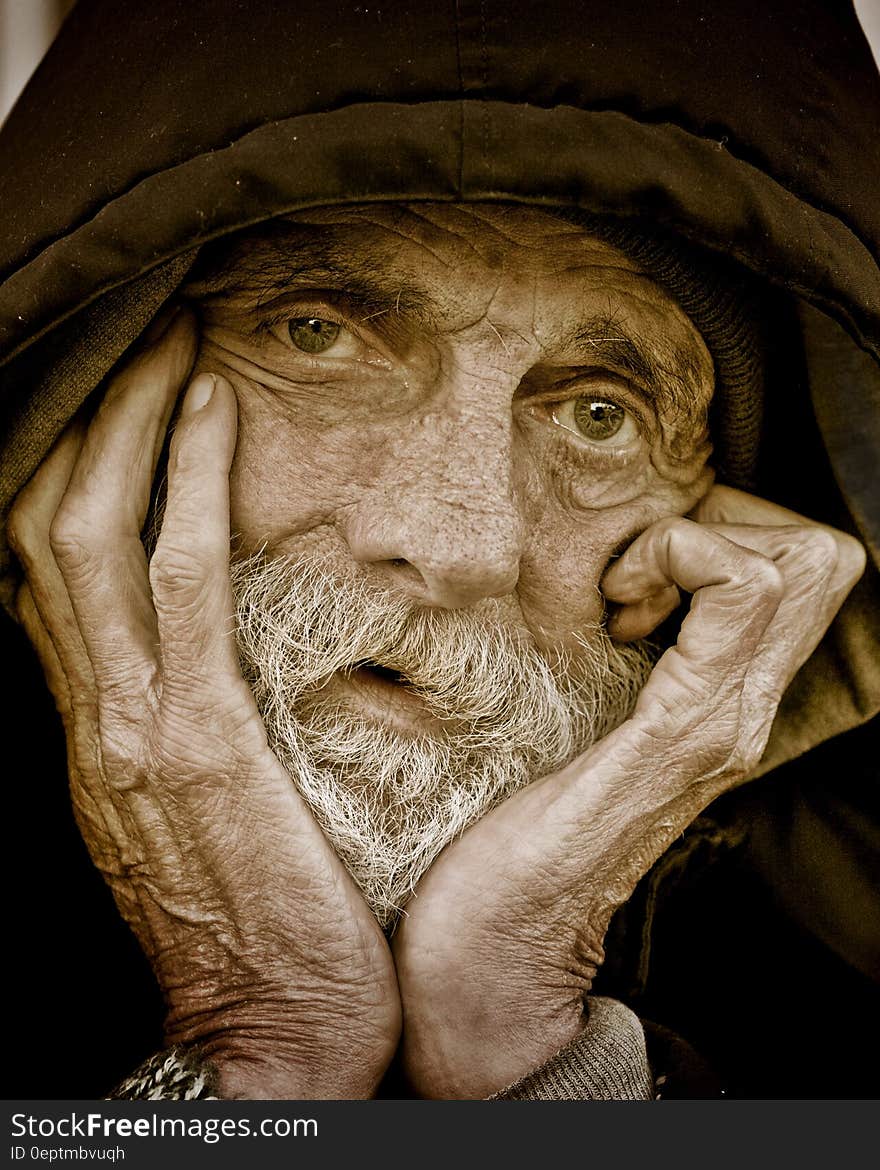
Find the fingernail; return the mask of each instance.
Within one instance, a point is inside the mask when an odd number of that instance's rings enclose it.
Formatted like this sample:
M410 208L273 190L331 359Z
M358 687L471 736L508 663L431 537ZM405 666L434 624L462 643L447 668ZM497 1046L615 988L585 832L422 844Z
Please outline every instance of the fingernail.
M182 408L182 414L191 415L205 407L211 399L216 385L216 380L213 374L201 373L193 380L185 397Z
M164 307L154 319L143 335L143 339L146 344L154 344L164 335L182 307L178 302Z

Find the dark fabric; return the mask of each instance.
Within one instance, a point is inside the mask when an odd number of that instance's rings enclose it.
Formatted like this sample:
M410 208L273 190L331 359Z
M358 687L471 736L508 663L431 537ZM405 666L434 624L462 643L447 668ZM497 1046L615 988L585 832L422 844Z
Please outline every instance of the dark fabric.
M725 1095L726 1091L712 1068L693 1047L666 1027L642 1020L648 1059L654 1075L655 1100L716 1099Z
M616 111L643 124L670 123L767 172L809 206L830 212L874 249L880 239L880 213L869 176L877 158L877 82L871 55L849 5L838 0L746 0L708 5L700 0L655 4L624 0L609 4L548 0L537 8L526 0L442 0L434 4L383 2L355 6L347 0L327 0L319 6L227 0L182 5L175 0L133 6L125 0L80 0L61 38L5 128L5 171L0 199L8 220L0 271L13 268L149 176L224 147L257 127L297 115L340 109L366 101L410 103L473 97L552 108Z

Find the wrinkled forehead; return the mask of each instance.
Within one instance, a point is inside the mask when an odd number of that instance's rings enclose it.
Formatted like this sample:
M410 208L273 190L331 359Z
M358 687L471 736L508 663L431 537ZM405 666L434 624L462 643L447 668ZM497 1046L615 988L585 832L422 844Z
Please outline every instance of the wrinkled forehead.
M508 264L520 264L540 272L552 269L561 256L580 263L597 262L636 272L638 266L620 251L578 225L548 209L513 204L485 202L454 203L430 202L403 204L381 203L312 209L284 217L287 224L331 233L388 249L436 254L443 263L500 268Z
M495 272L508 268L536 275L557 272L560 261L586 266L592 263L638 274L640 268L621 251L549 210L502 203L399 203L381 202L307 209L265 222L211 246L218 270L225 265L230 275L268 262L276 272L301 257L313 263L325 258L328 267L365 268L377 275L389 267L404 275L411 267L413 280L418 281L426 266L438 269L452 283L460 273Z

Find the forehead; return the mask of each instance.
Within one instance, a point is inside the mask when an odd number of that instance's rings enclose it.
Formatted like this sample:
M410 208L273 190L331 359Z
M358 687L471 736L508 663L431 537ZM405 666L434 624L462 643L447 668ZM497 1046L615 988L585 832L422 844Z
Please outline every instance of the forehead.
M539 272L552 271L561 256L574 264L597 263L637 272L637 267L621 252L572 223L540 208L483 202L394 204L381 203L312 209L285 217L285 222L304 228L322 229L359 247L386 249L387 259L402 258L410 253L434 257L439 264L458 267L496 269L509 264L524 264Z

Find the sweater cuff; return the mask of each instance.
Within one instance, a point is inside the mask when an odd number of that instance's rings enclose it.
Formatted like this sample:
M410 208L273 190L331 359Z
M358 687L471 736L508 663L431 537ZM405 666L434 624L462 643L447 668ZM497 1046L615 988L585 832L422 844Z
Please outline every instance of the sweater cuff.
M218 1100L214 1094L213 1073L209 1063L201 1059L197 1050L176 1046L155 1054L146 1060L108 1095L107 1100Z
M590 997L587 1001L588 1021L583 1031L541 1067L492 1096L487 1100L653 1100L655 1095L654 1083L646 1052L644 1031L638 1017L622 1003L605 997Z

